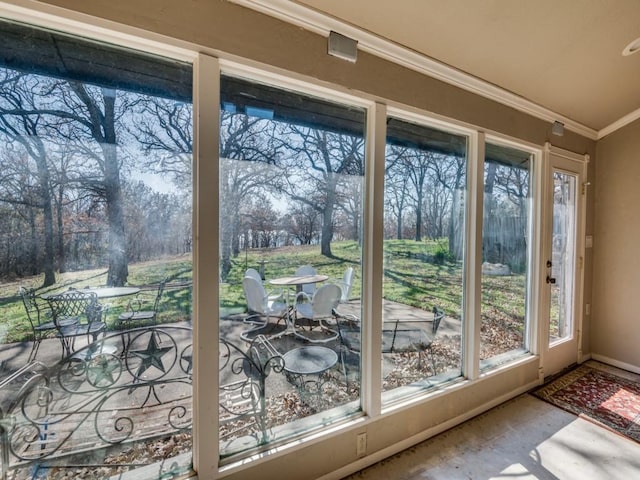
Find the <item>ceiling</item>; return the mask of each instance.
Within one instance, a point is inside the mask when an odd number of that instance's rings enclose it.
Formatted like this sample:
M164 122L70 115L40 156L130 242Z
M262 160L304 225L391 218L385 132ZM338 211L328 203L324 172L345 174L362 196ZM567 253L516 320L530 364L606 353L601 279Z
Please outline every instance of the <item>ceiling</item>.
M419 53L494 85L602 134L623 121L640 117L640 52L625 57L621 54L626 45L640 36L640 0L347 0L295 0L296 6L310 7L314 10Z

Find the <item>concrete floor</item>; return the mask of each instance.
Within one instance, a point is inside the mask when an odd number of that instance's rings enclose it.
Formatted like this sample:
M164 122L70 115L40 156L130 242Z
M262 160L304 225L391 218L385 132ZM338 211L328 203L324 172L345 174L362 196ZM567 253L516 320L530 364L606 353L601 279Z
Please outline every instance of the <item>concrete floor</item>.
M397 480L456 480L461 479L484 480L619 480L640 479L640 444L544 402L526 393L459 426L346 478L352 480L392 479Z

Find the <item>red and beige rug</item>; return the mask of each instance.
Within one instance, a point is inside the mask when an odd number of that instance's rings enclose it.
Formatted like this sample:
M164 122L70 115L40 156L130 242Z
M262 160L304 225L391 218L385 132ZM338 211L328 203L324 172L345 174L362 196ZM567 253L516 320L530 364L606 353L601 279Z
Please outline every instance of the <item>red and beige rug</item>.
M640 442L640 383L636 382L596 369L583 365L533 392L535 396L567 411L601 424L623 435Z

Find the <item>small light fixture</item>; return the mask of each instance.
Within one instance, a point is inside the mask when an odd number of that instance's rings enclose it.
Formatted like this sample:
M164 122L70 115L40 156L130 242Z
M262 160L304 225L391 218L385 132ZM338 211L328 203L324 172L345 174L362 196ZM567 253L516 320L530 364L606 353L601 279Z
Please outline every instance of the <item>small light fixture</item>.
M624 56L628 56L640 50L640 37L631 42L623 49L622 54Z
M345 60L355 63L357 59L357 49L358 41L333 31L331 31L328 38L328 54L332 55Z
M551 133L557 136L563 136L564 132L564 124L558 121L555 121L552 126Z

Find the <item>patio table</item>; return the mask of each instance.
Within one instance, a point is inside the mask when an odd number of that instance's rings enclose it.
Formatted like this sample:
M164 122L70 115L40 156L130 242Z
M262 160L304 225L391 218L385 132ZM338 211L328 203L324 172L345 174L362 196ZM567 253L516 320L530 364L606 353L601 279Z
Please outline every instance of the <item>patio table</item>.
M276 286L287 287L295 286L298 293L300 291L302 286L308 284L313 284L325 281L329 278L327 275L316 274L314 275L290 276L277 278L269 280L268 283ZM285 300L288 307L286 315L286 327L284 331L269 337L269 339L276 338L286 335L294 335L307 341L306 337L297 332L295 326L295 320L292 314L292 306L290 303L288 287L285 292Z
M322 392L322 387L326 381L325 376L325 372L334 366L338 360L338 354L333 350L323 346L316 346L312 345L295 348L287 352L283 355L285 375L288 381L297 388L301 398L305 396L315 396L319 402Z
M136 294L140 292L140 287L85 287L80 290L83 291L92 292L96 294L98 298L109 298L132 295Z

